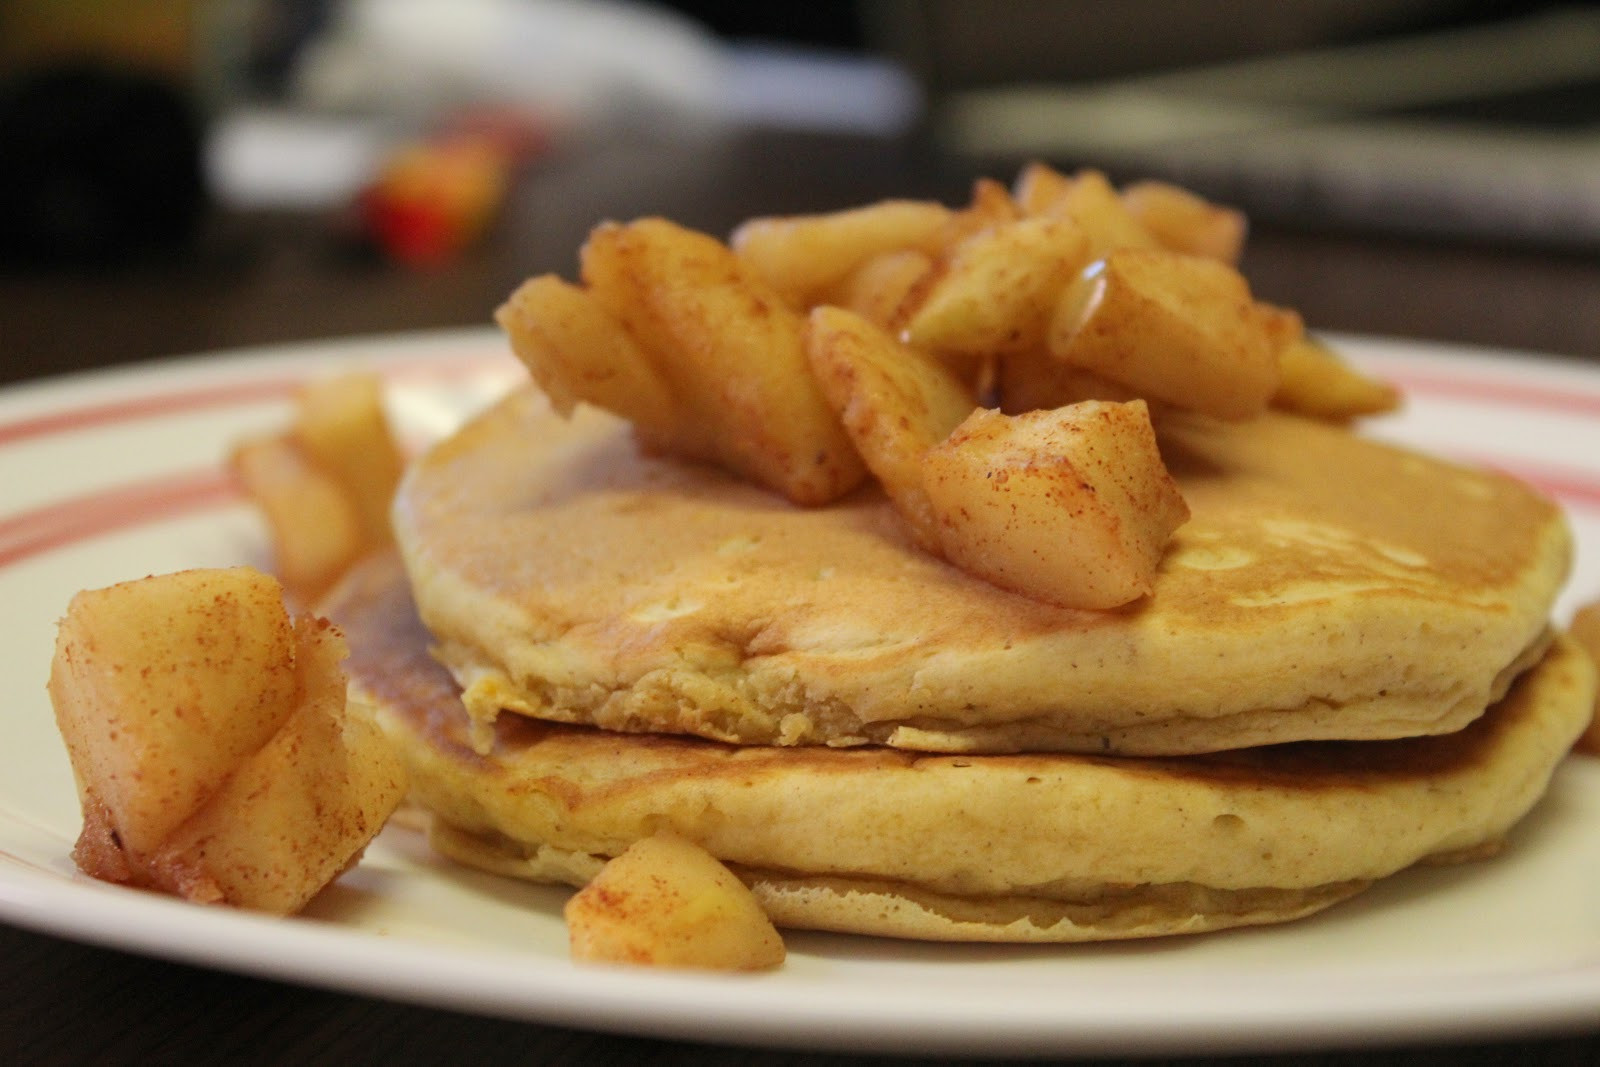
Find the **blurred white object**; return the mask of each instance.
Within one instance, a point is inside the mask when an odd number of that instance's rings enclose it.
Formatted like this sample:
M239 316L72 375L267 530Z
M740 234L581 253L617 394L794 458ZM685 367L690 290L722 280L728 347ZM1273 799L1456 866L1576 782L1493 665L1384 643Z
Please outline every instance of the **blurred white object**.
M307 46L295 70L286 107L275 110L240 108L222 113L212 127L207 162L211 188L219 200L235 208L317 209L347 202L371 176L395 139L472 111L523 110L554 131L616 127L665 131L668 137L735 124L891 136L906 132L922 114L922 91L900 64L877 56L744 42L726 44L695 22L663 8L625 0L344 0L327 32Z
M296 71L294 91L298 103L321 109L426 115L477 104L522 105L579 123L642 109L663 109L691 114L714 112L721 83L722 57L715 38L692 21L657 6L619 0L345 0L329 33L309 46Z
M394 133L382 120L302 114L243 108L212 124L206 151L207 186L220 204L237 209L314 210L347 203L375 172L392 144Z

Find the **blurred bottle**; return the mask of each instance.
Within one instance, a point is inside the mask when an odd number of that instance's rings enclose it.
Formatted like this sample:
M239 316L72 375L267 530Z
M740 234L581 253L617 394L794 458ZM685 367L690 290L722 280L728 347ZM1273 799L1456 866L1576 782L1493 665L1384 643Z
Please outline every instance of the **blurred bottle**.
M131 0L121 3L67 3L56 0L8 0L0 6L0 213L0 261L14 265L98 267L136 261L184 247L194 236L206 205L202 160L203 123L196 104L194 11L204 0Z

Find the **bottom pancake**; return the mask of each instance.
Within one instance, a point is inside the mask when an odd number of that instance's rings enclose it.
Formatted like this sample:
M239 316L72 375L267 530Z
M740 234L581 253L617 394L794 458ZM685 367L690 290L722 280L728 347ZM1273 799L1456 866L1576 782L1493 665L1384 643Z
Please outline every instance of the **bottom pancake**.
M455 680L431 658L398 561L379 556L358 570L323 608L348 635L353 692L370 706L408 761L416 803L432 813L434 846L459 862L523 878L580 885L635 840L667 828L698 842L747 881L779 926L939 940L1066 942L1156 936L1289 920L1320 910L1409 865L1486 856L1542 795L1552 773L1588 721L1596 678L1590 659L1563 637L1476 723L1455 734L1393 741L1301 743L1183 758L1034 755L950 756L892 750L739 747L691 738L618 734L503 715L488 754L474 752Z

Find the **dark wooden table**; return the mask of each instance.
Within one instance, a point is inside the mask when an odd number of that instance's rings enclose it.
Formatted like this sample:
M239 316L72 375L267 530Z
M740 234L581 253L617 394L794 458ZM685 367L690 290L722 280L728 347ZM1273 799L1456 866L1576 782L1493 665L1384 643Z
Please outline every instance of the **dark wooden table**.
M332 218L267 215L214 217L190 253L130 270L83 274L0 272L0 381L13 381L164 356L257 344L410 329L485 324L494 305L523 276L541 270L574 271L574 249L597 219L659 213L719 233L750 214L823 209L890 195L926 195L959 202L977 168L936 159L916 146L798 136L688 134L641 130L616 143L579 145L534 165L489 239L458 262L434 271L407 271L385 265L353 249ZM0 925L0 1063L413 1062L866 1063L878 1059L715 1047L584 1033L425 1009L204 970L87 946ZM1578 359L1600 359L1600 257L1263 227L1254 234L1245 266L1260 297L1301 309L1314 327L1524 349ZM1281 1064L1600 1064L1600 1017L1592 1032L1500 1044L1410 1049L1332 1050L1221 1061Z

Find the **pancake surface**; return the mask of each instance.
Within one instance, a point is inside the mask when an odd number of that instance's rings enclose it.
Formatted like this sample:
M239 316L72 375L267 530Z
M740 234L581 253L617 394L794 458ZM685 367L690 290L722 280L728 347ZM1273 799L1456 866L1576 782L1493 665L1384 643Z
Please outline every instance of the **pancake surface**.
M882 749L736 747L694 738L622 735L506 715L496 724L492 749L475 752L454 679L430 657L398 562L378 556L352 576L324 608L345 631L353 652L348 667L357 699L369 702L408 761L416 799L434 814L435 845L458 861L535 880L581 884L633 840L667 827L701 844L747 880L778 925L930 939L1004 941L1077 941L1164 935L1291 919L1319 910L1412 863L1487 855L1544 791L1550 775L1588 719L1594 686L1594 665L1563 637L1513 685L1505 699L1458 734L1386 742L1308 743L1179 759L1146 759L1064 754L950 756Z
M502 709L548 720L591 723L616 731L685 733L742 744L885 746L943 752L1071 751L1174 755L1298 740L1391 738L1455 731L1474 719L1543 651L1548 611L1569 564L1570 538L1558 509L1513 479L1462 468L1362 439L1340 428L1275 414L1237 424L1178 417L1162 422L1162 452L1193 513L1171 543L1150 597L1118 612L1065 610L1002 591L914 548L883 495L866 489L832 506L804 510L710 467L640 456L623 421L583 406L568 422L530 388L509 397L413 465L396 502L395 529L424 619L483 731Z

